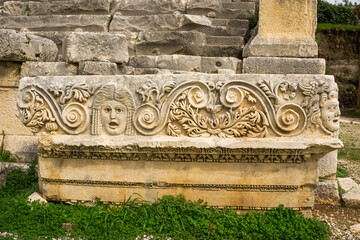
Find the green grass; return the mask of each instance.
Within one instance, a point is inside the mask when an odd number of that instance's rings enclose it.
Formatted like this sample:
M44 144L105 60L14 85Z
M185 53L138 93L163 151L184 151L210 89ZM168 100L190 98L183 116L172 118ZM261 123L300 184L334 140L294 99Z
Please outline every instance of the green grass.
M339 178L344 178L349 177L349 173L344 169L339 167L337 167L336 177Z
M342 25L327 23L320 23L318 24L317 25L317 30L326 29L334 29L349 30L360 31L360 26L354 25Z
M0 232L9 232L19 239L47 239L64 237L69 235L74 238L89 239L134 239L138 236L151 235L160 239L170 238L175 239L328 239L330 231L328 226L314 218L306 219L299 213L281 206L270 211L260 212L252 211L245 215L239 214L230 208L220 209L207 206L207 203L201 200L195 201L187 201L182 195L174 196L164 196L153 203L141 200L140 195L135 195L121 206L114 206L110 204L103 204L98 200L95 207L75 205L66 205L62 203L52 203L42 204L38 202L28 203L27 196L38 189L35 169L36 161L33 161L28 172L14 171L7 176L7 185L0 188ZM73 231L67 232L62 226L63 222L73 224ZM2 239L13 239L9 235Z

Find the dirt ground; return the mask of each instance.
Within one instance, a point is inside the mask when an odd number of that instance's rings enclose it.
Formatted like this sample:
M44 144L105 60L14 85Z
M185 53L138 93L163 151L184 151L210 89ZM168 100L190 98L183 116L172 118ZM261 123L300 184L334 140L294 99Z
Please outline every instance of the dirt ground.
M360 233L355 233L351 231L351 226L358 224L360 224L360 209L349 208L345 206L325 205L315 205L313 215L320 220L326 222L330 226L333 236L329 239L344 239L348 240L353 239L360 240ZM360 124L349 123L341 123L340 138L344 144L344 148L338 151L338 167L345 169L349 173L350 177L360 184ZM360 121L360 119L354 119L354 121Z

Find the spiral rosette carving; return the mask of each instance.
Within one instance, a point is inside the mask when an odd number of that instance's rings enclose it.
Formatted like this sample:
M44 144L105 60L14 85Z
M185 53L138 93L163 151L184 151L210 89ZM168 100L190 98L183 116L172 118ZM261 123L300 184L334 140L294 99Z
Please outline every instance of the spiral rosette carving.
M158 109L152 105L148 104L144 104L138 108L135 114L135 118L134 122L136 127L139 129L137 130L144 131L154 129L159 124L160 118L160 114Z
M62 119L63 120L65 125L71 128L79 128L75 133L75 134L78 132L82 132L84 128L85 128L87 124L85 123L87 122L89 118L88 113L82 104L76 103L69 103L63 110L61 115Z
M242 102L244 98L244 95L240 88L236 87L227 87L229 88L225 88L221 89L220 94L220 100L222 104L226 107L231 108L235 108L239 107Z
M207 105L209 98L208 94L204 91L199 86L195 86L190 89L188 95L188 100L191 105L196 108L203 108Z
M299 106L295 104L286 104L282 106L278 109L277 116L277 123L280 129L285 132L286 135L294 135L299 133L304 130L306 121L306 115L303 109Z

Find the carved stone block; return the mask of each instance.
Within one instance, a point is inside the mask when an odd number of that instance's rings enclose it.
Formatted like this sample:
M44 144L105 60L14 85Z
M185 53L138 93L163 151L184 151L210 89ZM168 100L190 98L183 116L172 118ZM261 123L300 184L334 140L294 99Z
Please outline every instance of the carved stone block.
M339 104L337 98L337 87L332 76L316 75L277 75L165 74L161 75L127 76L83 76L23 78L21 82L17 99L20 119L24 124L41 137L39 146L40 184L46 199L66 201L92 201L96 196L105 201L122 202L134 192L141 194L146 200L153 200L161 195L182 193L190 199L206 198L212 206L231 206L239 210L275 208L280 204L300 210L309 210L313 205L313 191L317 182L317 162L323 155L342 146L336 135L339 128Z

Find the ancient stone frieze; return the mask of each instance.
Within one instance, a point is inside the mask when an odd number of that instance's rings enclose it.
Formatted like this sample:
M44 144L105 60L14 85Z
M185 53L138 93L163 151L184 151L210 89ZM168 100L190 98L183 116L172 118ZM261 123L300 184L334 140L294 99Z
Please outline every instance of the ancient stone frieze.
M254 82L233 79L224 82L218 79L178 81L169 80L164 82L154 81L150 79L135 84L127 83L121 79L108 83L92 81L88 81L84 78L70 83L66 81L56 81L51 84L29 84L21 87L21 92L18 97L19 116L23 123L37 133L101 135L139 135L150 136L161 135L191 137L207 137L262 138L270 136L286 137L299 135L308 128L314 130L320 129L323 133L331 135L339 129L339 103L337 99L337 86L333 82L316 79L293 82L288 79L273 81L262 78Z
M59 184L76 185L85 186L89 185L94 186L102 186L107 187L112 186L130 188L136 187L149 188L183 188L200 189L218 191L222 190L233 191L266 192L294 192L298 190L299 186L295 185L251 185L229 184L187 184L177 183L155 182L148 183L144 182L131 182L109 181L80 180L60 179L41 178L42 183L55 184Z
M73 146L69 145L63 146L46 146L40 145L39 150L39 154L42 158L81 159L107 159L121 161L140 161L138 160L165 162L206 162L229 163L301 163L311 158L312 155L307 151L294 149L263 149L241 148L232 149L220 147L213 148L181 147L140 147L136 145L129 145L121 147L101 146L103 145L91 146Z

